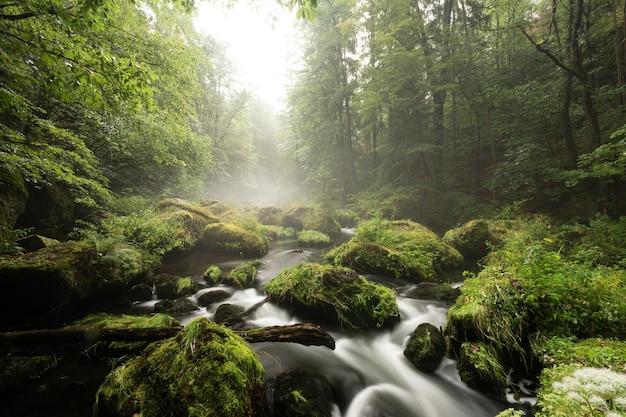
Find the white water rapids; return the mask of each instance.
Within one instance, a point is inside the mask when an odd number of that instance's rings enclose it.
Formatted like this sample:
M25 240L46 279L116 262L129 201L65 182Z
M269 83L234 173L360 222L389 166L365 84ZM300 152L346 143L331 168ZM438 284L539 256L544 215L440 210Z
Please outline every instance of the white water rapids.
M403 320L392 329L360 332L345 332L338 328L325 328L336 340L336 350L289 343L256 343L251 346L257 351L265 369L268 380L281 373L297 369L305 369L315 371L325 376L332 385L335 404L333 417L494 417L507 405L484 396L466 386L459 378L454 361L446 359L432 376L418 371L403 355L404 347L409 336L420 323L428 322L436 326L444 326L447 308L443 303L411 299L402 296L402 288L398 288L398 302ZM320 261L320 250L294 251L296 245L295 241L276 243L262 260L257 277L259 288L239 290L223 286L217 288L231 292L231 297L223 302L250 308L264 299L262 286L284 269L299 263ZM246 319L246 327L256 327L311 322L303 317L296 317L286 310L266 302ZM213 318L218 304L178 319L186 323L197 317ZM170 272L191 275L200 281L203 270L211 264L196 263L191 270ZM229 270L241 261L229 259L217 264L224 270ZM211 288L200 292L215 290Z

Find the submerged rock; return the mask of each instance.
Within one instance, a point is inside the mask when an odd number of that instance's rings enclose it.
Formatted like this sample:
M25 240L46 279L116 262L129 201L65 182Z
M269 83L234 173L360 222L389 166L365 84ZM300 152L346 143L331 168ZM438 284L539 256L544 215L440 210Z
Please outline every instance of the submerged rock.
M326 378L315 372L301 370L278 375L275 382L273 400L273 416L278 417L331 417L333 400L331 387Z
M151 344L140 357L135 358L116 368L109 374L97 393L94 414L100 417L126 417L135 415L150 416L185 416L207 417L211 416L246 417L261 416L263 407L264 370L256 354L245 341L230 330L211 322L203 317L190 322L176 337Z
M429 323L423 323L418 326L410 337L404 352L404 354L411 363L419 370L423 372L430 373L434 372L438 367L446 353L446 344L445 339L440 329Z
M373 328L387 326L399 321L399 311L393 291L386 287L371 283L354 271L347 268L308 263L289 268L283 271L272 280L266 284L265 288L269 301L294 309L306 316L330 321L352 328Z
M223 290L212 290L203 293L198 296L197 297L198 304L201 306L206 307L212 304L228 299L232 295L228 292Z

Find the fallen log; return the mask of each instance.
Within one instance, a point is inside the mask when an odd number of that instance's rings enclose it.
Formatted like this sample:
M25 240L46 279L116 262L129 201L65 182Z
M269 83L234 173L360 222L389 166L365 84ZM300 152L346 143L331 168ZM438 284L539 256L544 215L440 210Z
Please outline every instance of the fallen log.
M158 328L118 328L114 329L86 328L46 329L0 333L0 343L15 345L57 343L94 343L102 341L155 341L175 336L184 327L162 327ZM308 346L325 346L331 349L335 349L335 342L332 336L325 331L318 325L306 323L282 326L273 326L233 331L249 343L270 342L287 342L296 343Z

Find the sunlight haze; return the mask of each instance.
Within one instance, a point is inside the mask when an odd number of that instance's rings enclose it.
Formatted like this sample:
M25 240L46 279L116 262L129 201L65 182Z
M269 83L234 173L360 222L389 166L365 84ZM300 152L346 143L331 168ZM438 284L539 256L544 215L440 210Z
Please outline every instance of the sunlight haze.
M251 89L263 100L277 108L282 106L287 80L289 59L294 55L296 48L292 33L296 21L295 12L284 9L272 2L263 2L258 5L251 5L246 2L237 2L230 10L217 3L201 1L198 5L197 15L194 20L198 30L211 36L226 46L229 58L235 65L238 72L236 76L240 81L240 87Z

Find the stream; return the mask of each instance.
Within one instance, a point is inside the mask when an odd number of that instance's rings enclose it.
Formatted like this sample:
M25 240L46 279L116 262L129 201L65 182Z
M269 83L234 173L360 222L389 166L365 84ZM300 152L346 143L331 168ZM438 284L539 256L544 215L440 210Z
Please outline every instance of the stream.
M324 375L333 387L334 404L333 417L493 417L505 408L506 404L487 397L467 387L460 379L453 360L445 359L436 372L431 375L417 371L403 355L404 346L409 336L420 323L426 322L443 327L446 319L447 305L439 302L412 299L401 295L415 284L401 281L368 276L372 281L392 287L397 291L402 321L391 329L354 332L347 332L337 327L323 326L335 339L337 348L333 351L325 347L304 346L292 343L256 343L251 346L257 351L265 368L268 381L281 373L297 369L312 370ZM238 290L225 286L207 288L192 296L192 300L201 293L218 289L229 291L232 297L222 302L249 308L265 299L262 286L286 268L305 262L319 262L323 254L320 249L299 249L295 240L274 242L258 269L257 288ZM192 277L200 283L205 269L212 264L218 265L225 273L242 262L239 258L223 257L217 258L190 258L166 265L163 272ZM245 319L245 327L255 327L294 324L312 321L266 302ZM199 316L212 319L220 302L178 318L184 325ZM136 305L137 309L150 308L154 301ZM342 239L349 240L352 230L343 230Z

